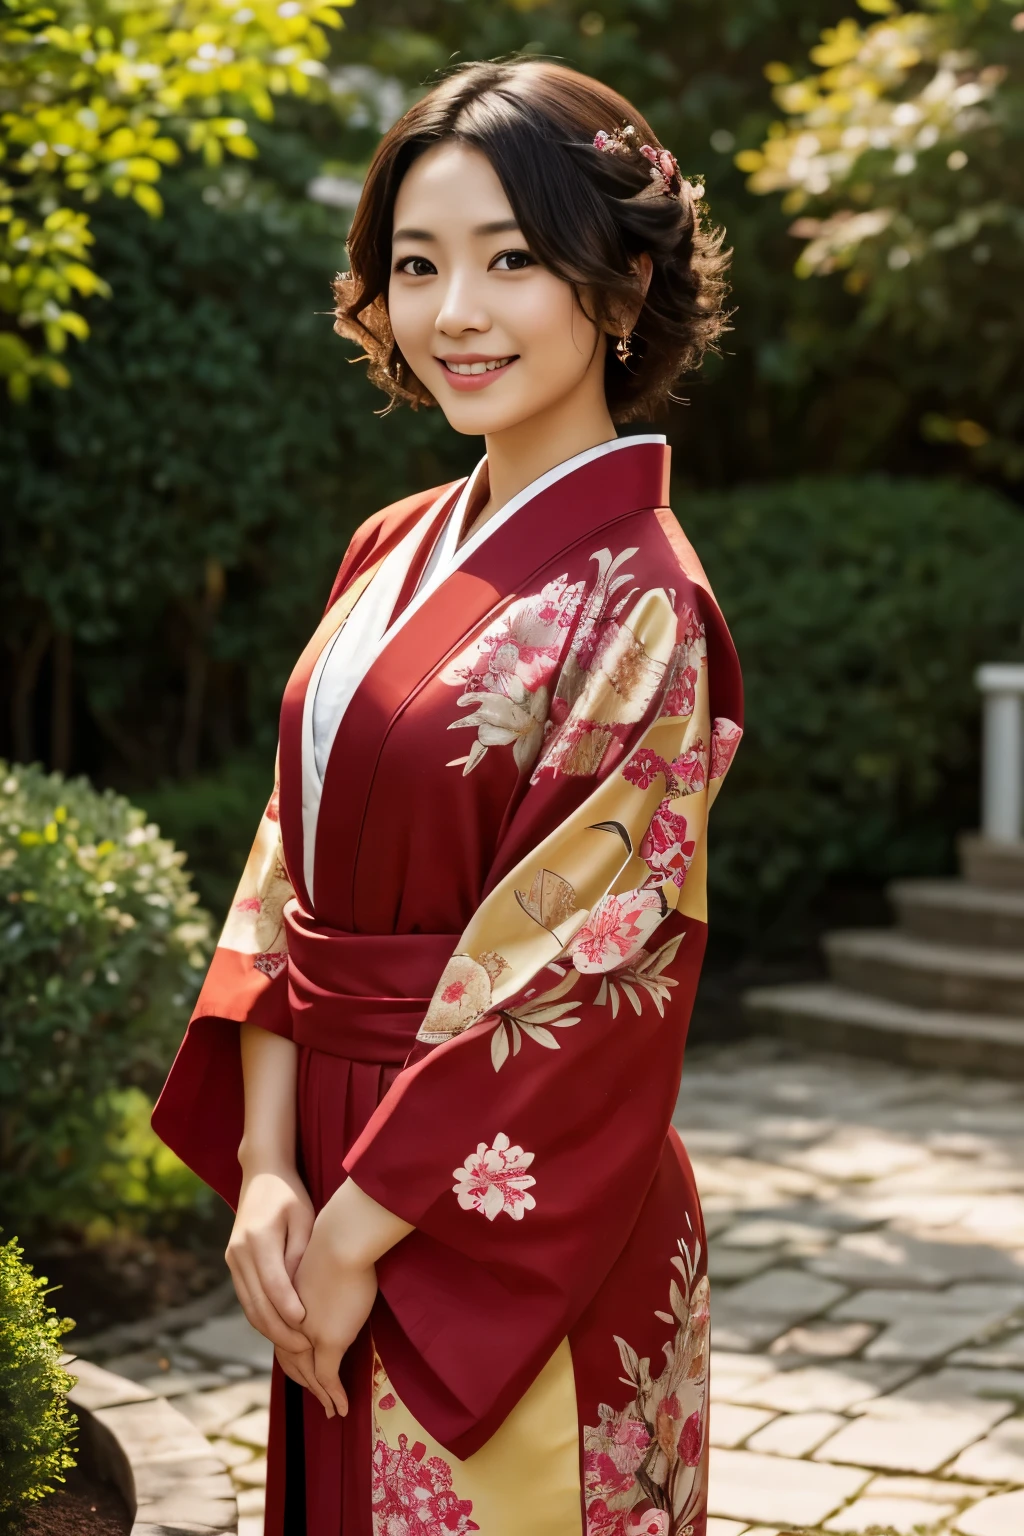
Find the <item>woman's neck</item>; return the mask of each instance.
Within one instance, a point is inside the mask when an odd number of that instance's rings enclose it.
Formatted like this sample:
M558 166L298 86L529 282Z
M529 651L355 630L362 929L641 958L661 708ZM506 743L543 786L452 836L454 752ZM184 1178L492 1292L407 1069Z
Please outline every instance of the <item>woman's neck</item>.
M462 538L481 527L510 500L549 470L582 452L614 439L617 435L605 399L602 379L599 397L592 391L569 397L554 409L486 437L486 479L479 489L482 500L475 515L469 508L471 521Z

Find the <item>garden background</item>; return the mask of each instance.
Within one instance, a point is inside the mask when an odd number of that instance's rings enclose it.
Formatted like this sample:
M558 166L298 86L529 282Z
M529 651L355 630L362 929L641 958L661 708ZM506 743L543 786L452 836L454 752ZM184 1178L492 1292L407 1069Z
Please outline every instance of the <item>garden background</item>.
M209 1283L219 1219L145 1124L271 783L280 688L319 612L351 531L381 504L468 470L480 446L452 435L436 411L379 413L380 403L326 314L361 176L381 131L450 62L523 51L561 58L614 84L641 105L735 247L732 331L660 426L673 444L675 510L702 557L742 654L748 693L748 737L713 820L711 997L725 1006L738 978L807 971L822 922L877 911L886 877L950 869L955 832L976 822L978 731L974 665L1024 655L1024 12L1015 0L929 0L916 10L879 0L519 0L257 0L241 9L212 0L10 0L0 25L0 372L9 387L0 411L0 759L0 1219L70 1285L68 1308L133 1311Z

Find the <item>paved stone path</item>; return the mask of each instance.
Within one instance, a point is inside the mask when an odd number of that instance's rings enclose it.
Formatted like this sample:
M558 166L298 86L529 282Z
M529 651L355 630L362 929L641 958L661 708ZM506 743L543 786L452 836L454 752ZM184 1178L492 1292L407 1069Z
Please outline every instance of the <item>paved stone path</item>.
M1024 1531L1024 1083L943 1076L837 1057L815 1058L763 1040L690 1053L677 1119L696 1169L710 1235L713 1294L711 1536L770 1536L795 1531L903 1536L1021 1536ZM107 1365L168 1395L214 1443L238 1488L241 1536L262 1536L269 1349L234 1312Z

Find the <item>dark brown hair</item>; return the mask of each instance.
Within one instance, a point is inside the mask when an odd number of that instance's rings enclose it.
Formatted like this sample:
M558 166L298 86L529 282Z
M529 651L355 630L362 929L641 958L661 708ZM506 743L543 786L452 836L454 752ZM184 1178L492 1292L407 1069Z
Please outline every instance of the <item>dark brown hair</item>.
M453 139L483 152L493 166L534 256L557 276L569 282L596 322L614 330L614 316L637 300L637 258L646 251L654 263L651 281L631 338L632 356L624 365L609 347L605 373L606 396L615 421L645 416L667 399L681 373L696 368L726 325L724 306L729 253L722 251L723 231L702 226L702 207L685 184L681 195L635 199L650 182L651 164L635 149L613 155L593 147L594 134L633 125L632 143L662 147L650 127L624 97L598 81L552 62L521 58L502 62L468 64L454 71L404 114L384 137L369 170L347 243L352 271L335 279L336 331L364 346L371 380L396 400L436 403L399 353L387 315L394 204L401 181L416 157L440 142Z

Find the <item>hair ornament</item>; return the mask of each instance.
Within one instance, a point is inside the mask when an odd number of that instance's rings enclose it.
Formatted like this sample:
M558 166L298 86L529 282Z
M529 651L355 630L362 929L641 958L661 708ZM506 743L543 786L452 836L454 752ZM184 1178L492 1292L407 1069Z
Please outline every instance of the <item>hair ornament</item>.
M650 163L650 183L630 200L640 201L662 196L678 198L686 191L694 199L703 195L703 187L696 187L682 176L677 160L670 151L647 144L638 144L635 127L627 123L612 134L600 129L593 139L593 147L602 152L623 155L639 154Z

